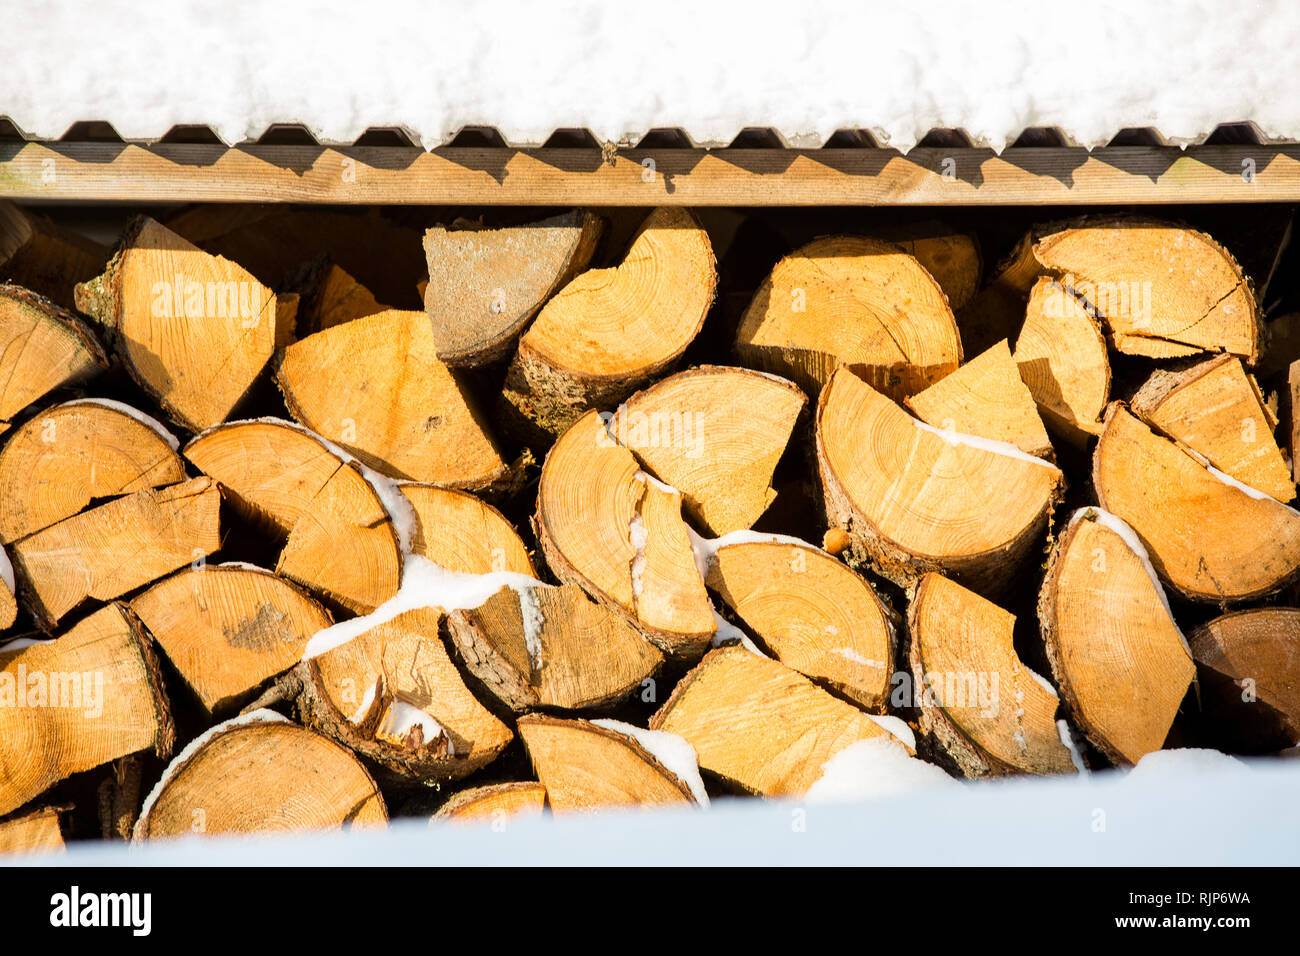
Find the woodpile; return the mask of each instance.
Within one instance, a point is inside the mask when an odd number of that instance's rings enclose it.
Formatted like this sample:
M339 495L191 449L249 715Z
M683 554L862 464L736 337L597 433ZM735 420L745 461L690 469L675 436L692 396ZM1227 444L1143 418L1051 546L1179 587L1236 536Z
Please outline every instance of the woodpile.
M112 250L27 210L0 204L0 853L58 850L67 838L146 841L185 835L380 826L401 815L505 827L543 814L660 806L702 810L723 796L802 799L850 764L868 780L1075 774L1132 765L1157 749L1197 746L1272 755L1300 741L1300 517L1295 504L1300 344L1284 317L1271 335L1243 263L1261 259L1183 224L1116 214L1039 225L997 250L997 230L920 221L819 231L817 212L598 210L391 213L213 205L125 223Z

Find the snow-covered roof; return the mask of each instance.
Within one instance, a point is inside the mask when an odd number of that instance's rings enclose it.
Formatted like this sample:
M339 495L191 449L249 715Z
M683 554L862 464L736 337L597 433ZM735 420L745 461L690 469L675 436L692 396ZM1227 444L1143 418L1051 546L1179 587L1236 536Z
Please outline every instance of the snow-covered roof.
M698 145L726 145L747 127L772 128L790 146L821 146L839 129L869 130L879 144L908 149L933 129L962 129L974 144L1002 149L1028 128L1056 128L1078 146L1104 145L1126 128L1153 128L1170 143L1201 142L1221 124L1251 122L1267 138L1300 140L1298 6L1285 0L1182 0L1142 4L1125 1L934 0L913 4L868 0L808 0L794 5L761 0L726 3L662 0L648 6L580 0L480 0L472 4L443 0L289 0L275 4L235 0L181 0L145 5L127 0L49 0L40 4L9 4L0 38L0 114L28 138L57 139L78 122L107 121L125 140L157 140L176 125L207 125L228 145L258 139L274 124L301 124L321 144L352 143L371 127L399 128L426 149L442 145L467 126L493 126L510 145L539 145L559 129L588 129L598 141L634 145L650 129L679 128Z

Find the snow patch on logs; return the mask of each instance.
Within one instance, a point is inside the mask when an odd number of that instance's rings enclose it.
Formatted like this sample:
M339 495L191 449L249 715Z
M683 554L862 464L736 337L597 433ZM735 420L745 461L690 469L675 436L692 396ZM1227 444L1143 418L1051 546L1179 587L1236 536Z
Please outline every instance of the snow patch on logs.
M477 608L503 587L509 587L521 594L529 589L552 587L537 579L513 572L496 572L480 575L465 574L450 571L421 556L412 554L406 557L403 569L401 586L396 594L369 614L344 621L316 633L307 644L302 659L309 660L340 646L409 610L435 607L446 611Z
M373 704L379 688L379 681L375 680L367 689L357 709L349 718L349 722L355 725L360 725L365 718Z
M13 567L6 550L3 546L0 546L0 579L7 587L11 593L16 593L16 585Z
M1073 731L1066 719L1058 719L1056 723L1060 740L1069 752L1072 763L1079 775L1086 775L1088 771Z
M1059 695L1055 687L1043 676L1022 663L1025 671L1048 693L1052 696L1059 699Z
M851 647L841 647L832 650L831 652L848 660L861 665L881 669L887 666L884 662L868 659Z
M1274 502L1285 508L1294 515L1300 515L1300 511L1279 501L1271 495L1250 486L1210 465L1208 461L1202 460L1202 462L1212 476L1224 484L1234 488L1254 499Z
M258 572L265 574L274 574L274 571L246 561L228 561L218 563L216 567L251 571Z
M175 774L204 746L219 735L241 726L263 723L292 723L287 718L269 709L261 708L232 718L215 725L189 742L170 762L153 788L143 802L137 820L142 822L148 818L153 806Z
M403 701L394 701L390 711L377 730L377 734L391 735L400 739L406 738L410 731L417 726L421 728L425 746L440 736L447 738L447 752L450 757L454 755L452 740L434 717L418 707Z
M1133 528L1121 518L1096 506L1089 506L1076 510L1070 517L1066 527L1072 526L1084 517L1090 517L1104 527L1118 535L1141 561L1164 608L1191 657L1191 650L1173 614L1164 588L1150 559L1149 553ZM1270 496L1260 495L1276 502Z
M648 532L642 519L641 515L638 511L632 517L629 524L629 541L635 552L630 568L632 592L634 600L641 597L643 589L643 577L647 562L646 552L648 543Z
M49 644L54 642L55 638L43 639L28 637L19 637L7 643L0 645L0 653L6 653L25 649L33 646Z
M152 430L160 436L173 451L179 451L180 446L178 438L158 420L134 407L120 401L104 398L90 397L70 401L64 404L68 406L91 404L101 406L120 412Z
M650 730L613 719L601 718L590 721L595 725L631 738L690 789L692 795L700 806L709 807L709 799L700 774L696 751L684 738L668 732Z
M542 670L542 652L540 636L545 623L545 618L533 588L517 588L516 592L518 596L523 623L525 644L533 671L536 672Z
M1028 454L1013 444L962 433L949 429L940 429L914 418L914 424L922 430L936 435L953 447L963 445L1036 464L1056 471L1060 470L1057 466L1043 459Z
M786 544L828 554L821 548L805 540L792 536L778 533L754 531L750 529L740 529L715 538L705 538L688 525L687 529L697 566L702 579L707 579L717 559L717 554L722 548L734 545L759 543L763 544L772 543Z
M823 775L807 790L806 801L812 803L859 801L915 792L953 785L957 782L937 766L913 757L899 744L887 738L872 738L858 741L840 751L823 765Z
M1185 444L1178 442L1178 447L1191 457L1221 483L1240 491L1255 500L1271 501L1281 505L1293 514L1300 515L1300 512L1269 494L1247 484L1213 466L1205 455Z
M766 658L767 656L742 630L728 621L714 608L712 611L716 629L716 633L711 640L711 647L718 647L731 640L738 640L741 646L757 656Z
M867 713L866 716L905 745L910 752L914 753L916 749L916 741L915 736L910 726L900 718L889 715L878 715Z

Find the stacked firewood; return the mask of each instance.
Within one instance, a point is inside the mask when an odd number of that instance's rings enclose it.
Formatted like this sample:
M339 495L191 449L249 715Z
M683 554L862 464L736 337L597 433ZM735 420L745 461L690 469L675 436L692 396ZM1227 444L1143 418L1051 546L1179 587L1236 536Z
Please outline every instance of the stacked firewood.
M1288 316L1265 323L1254 281L1206 231L1120 213L1034 225L987 271L977 231L913 222L812 233L788 214L671 208L442 215L434 225L392 212L208 206L128 221L112 251L26 209L0 207L0 850L55 847L67 836L124 839L382 824L392 816L493 817L633 805L706 805L711 794L801 798L845 765L868 777L933 763L954 776L1086 773L1179 745L1276 754L1300 740L1300 531L1288 421L1300 341Z

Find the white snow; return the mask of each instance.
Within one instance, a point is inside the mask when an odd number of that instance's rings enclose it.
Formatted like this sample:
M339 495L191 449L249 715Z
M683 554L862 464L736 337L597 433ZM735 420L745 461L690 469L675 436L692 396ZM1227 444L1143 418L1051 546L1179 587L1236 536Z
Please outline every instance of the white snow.
M687 529L695 559L701 578L706 579L717 558L718 551L726 546L756 543L779 543L807 549L824 554L826 553L814 544L793 536L776 533L760 532L749 529L739 529L715 538L704 537L688 526Z
M239 727L259 723L291 723L287 718L271 710L263 708L218 723L190 741L170 762L159 779L142 804L136 827L139 834L140 822L147 818L154 804L174 775L199 749L219 735Z
M1279 501L1272 496L1229 475L1213 466L1205 455L1196 449L1180 442L1176 442L1177 447L1203 467L1215 478L1223 484L1242 492L1252 499L1270 501L1280 505L1285 508L1293 514L1300 515L1295 509Z
M1254 499L1269 501L1287 510L1293 515L1300 516L1300 512L1293 508L1279 501L1271 495L1244 483L1212 466L1206 461L1205 466L1211 475L1221 482L1242 492Z
M78 399L66 402L65 406L92 404L112 409L121 413L144 425L159 435L169 446L174 451L178 451L180 447L178 438L158 420L134 407L125 403L111 399L91 397Z
M350 143L370 126L403 126L430 149L467 124L494 124L512 145L540 144L558 127L588 127L600 141L631 142L653 127L682 127L701 145L725 144L746 126L774 126L794 145L819 145L839 128L863 128L905 151L933 127L963 127L975 142L998 150L1028 126L1059 126L1085 147L1104 144L1122 127L1155 125L1174 142L1196 141L1220 122L1254 120L1267 135L1300 137L1300 101L1284 94L1300 75L1296 7L1281 0L1263 0L1246 9L1225 0L1175 0L1159 4L1096 0L1085 11L1067 2L932 0L921 9L882 0L810 0L794 10L774 2L700 4L691 0L659 0L651 10L589 0L484 0L469 7L454 0L376 0L363 4L341 2L223 3L218 17L205 0L178 0L154 6L119 0L49 0L40 4L11 4L0 40L0 104L17 125L30 134L56 140L75 120L107 119L125 139L158 138L176 123L208 123L226 143L256 138L275 122L302 122L324 143ZM284 56L285 37L299 37L311 56ZM1093 63L1096 69L1061 69L1066 59Z
M11 593L16 593L16 585L13 567L6 550L4 546L0 545L0 581L2 581Z
M360 725L364 720L372 705L378 692L379 685L379 681L375 680L368 688L364 695L360 704L357 709L349 718L349 722L355 725Z
M715 626L715 633L711 641L711 647L718 647L731 640L738 640L741 645L757 656L764 658L768 657L743 631L728 621L714 608L711 608Z
M541 671L543 664L540 636L546 621L535 591L531 588L520 588L516 591L519 600L524 631L525 644L530 660L531 667L534 672Z
M1003 442L963 433L948 429L937 428L918 419L913 419L913 423L922 430L936 435L952 446L966 446L1033 463L1060 472L1057 466L1043 459L1030 455L1011 443Z
M1053 697L1059 699L1059 696L1055 688L1046 678L1027 666L1023 667L1033 679L1048 693Z
M346 643L407 611L429 607L438 607L445 611L477 608L503 587L509 587L519 592L534 588L551 586L531 577L513 572L497 572L475 575L450 571L419 555L408 555L404 563L401 584L397 593L369 614L340 622L318 632L308 641L301 659L309 660Z
M701 807L709 807L709 798L700 775L697 754L691 744L678 735L662 731L650 730L620 721L604 718L591 720L591 723L633 739L688 788Z
M679 495L682 493L673 486L663 482L644 470L638 470L634 476L635 480L649 485L667 494L674 494Z
M914 733L908 724L900 718L889 715L879 715L867 714L866 716L904 744L910 751L915 752L916 744Z
M376 732L403 739L414 727L419 726L423 734L423 741L427 745L440 736L446 737L450 756L453 752L451 739L446 733L444 729L432 715L408 702L397 700L392 705Z
M839 647L830 652L858 664L878 669L882 669L886 667L885 663L880 661L869 659L854 649L849 647Z
M633 515L629 524L629 542L635 552L630 568L632 591L634 599L639 599L642 593L643 585L643 576L647 562L646 550L648 543L648 532L639 512Z
M1171 781L1180 777L1195 777L1229 766L1246 766L1242 760L1215 750L1195 748L1180 748L1156 751L1144 755L1134 767L1125 773L1125 782L1150 778L1160 778Z
M1086 506L1075 511L1067 523L1067 528L1073 525L1084 517L1090 517L1119 536L1141 561L1166 613L1169 617L1187 650L1188 658L1192 657L1190 648L1171 610L1166 593L1150 559L1148 552L1134 529L1118 516L1095 506Z
M0 643L0 653L6 653L25 649L30 647L53 643L55 638L43 639L28 637L20 637L6 643Z
M1079 775L1088 775L1088 770L1083 760L1078 743L1075 738L1073 730L1065 719L1058 719L1056 723L1060 740L1069 752L1072 763Z
M241 561L225 561L214 566L218 568L225 568L245 570L259 572L266 574L275 574L271 570L249 562Z
M873 738L856 742L840 751L823 765L823 774L808 790L804 800L809 803L863 801L958 785L956 781L937 766L913 757L899 744L886 738Z

